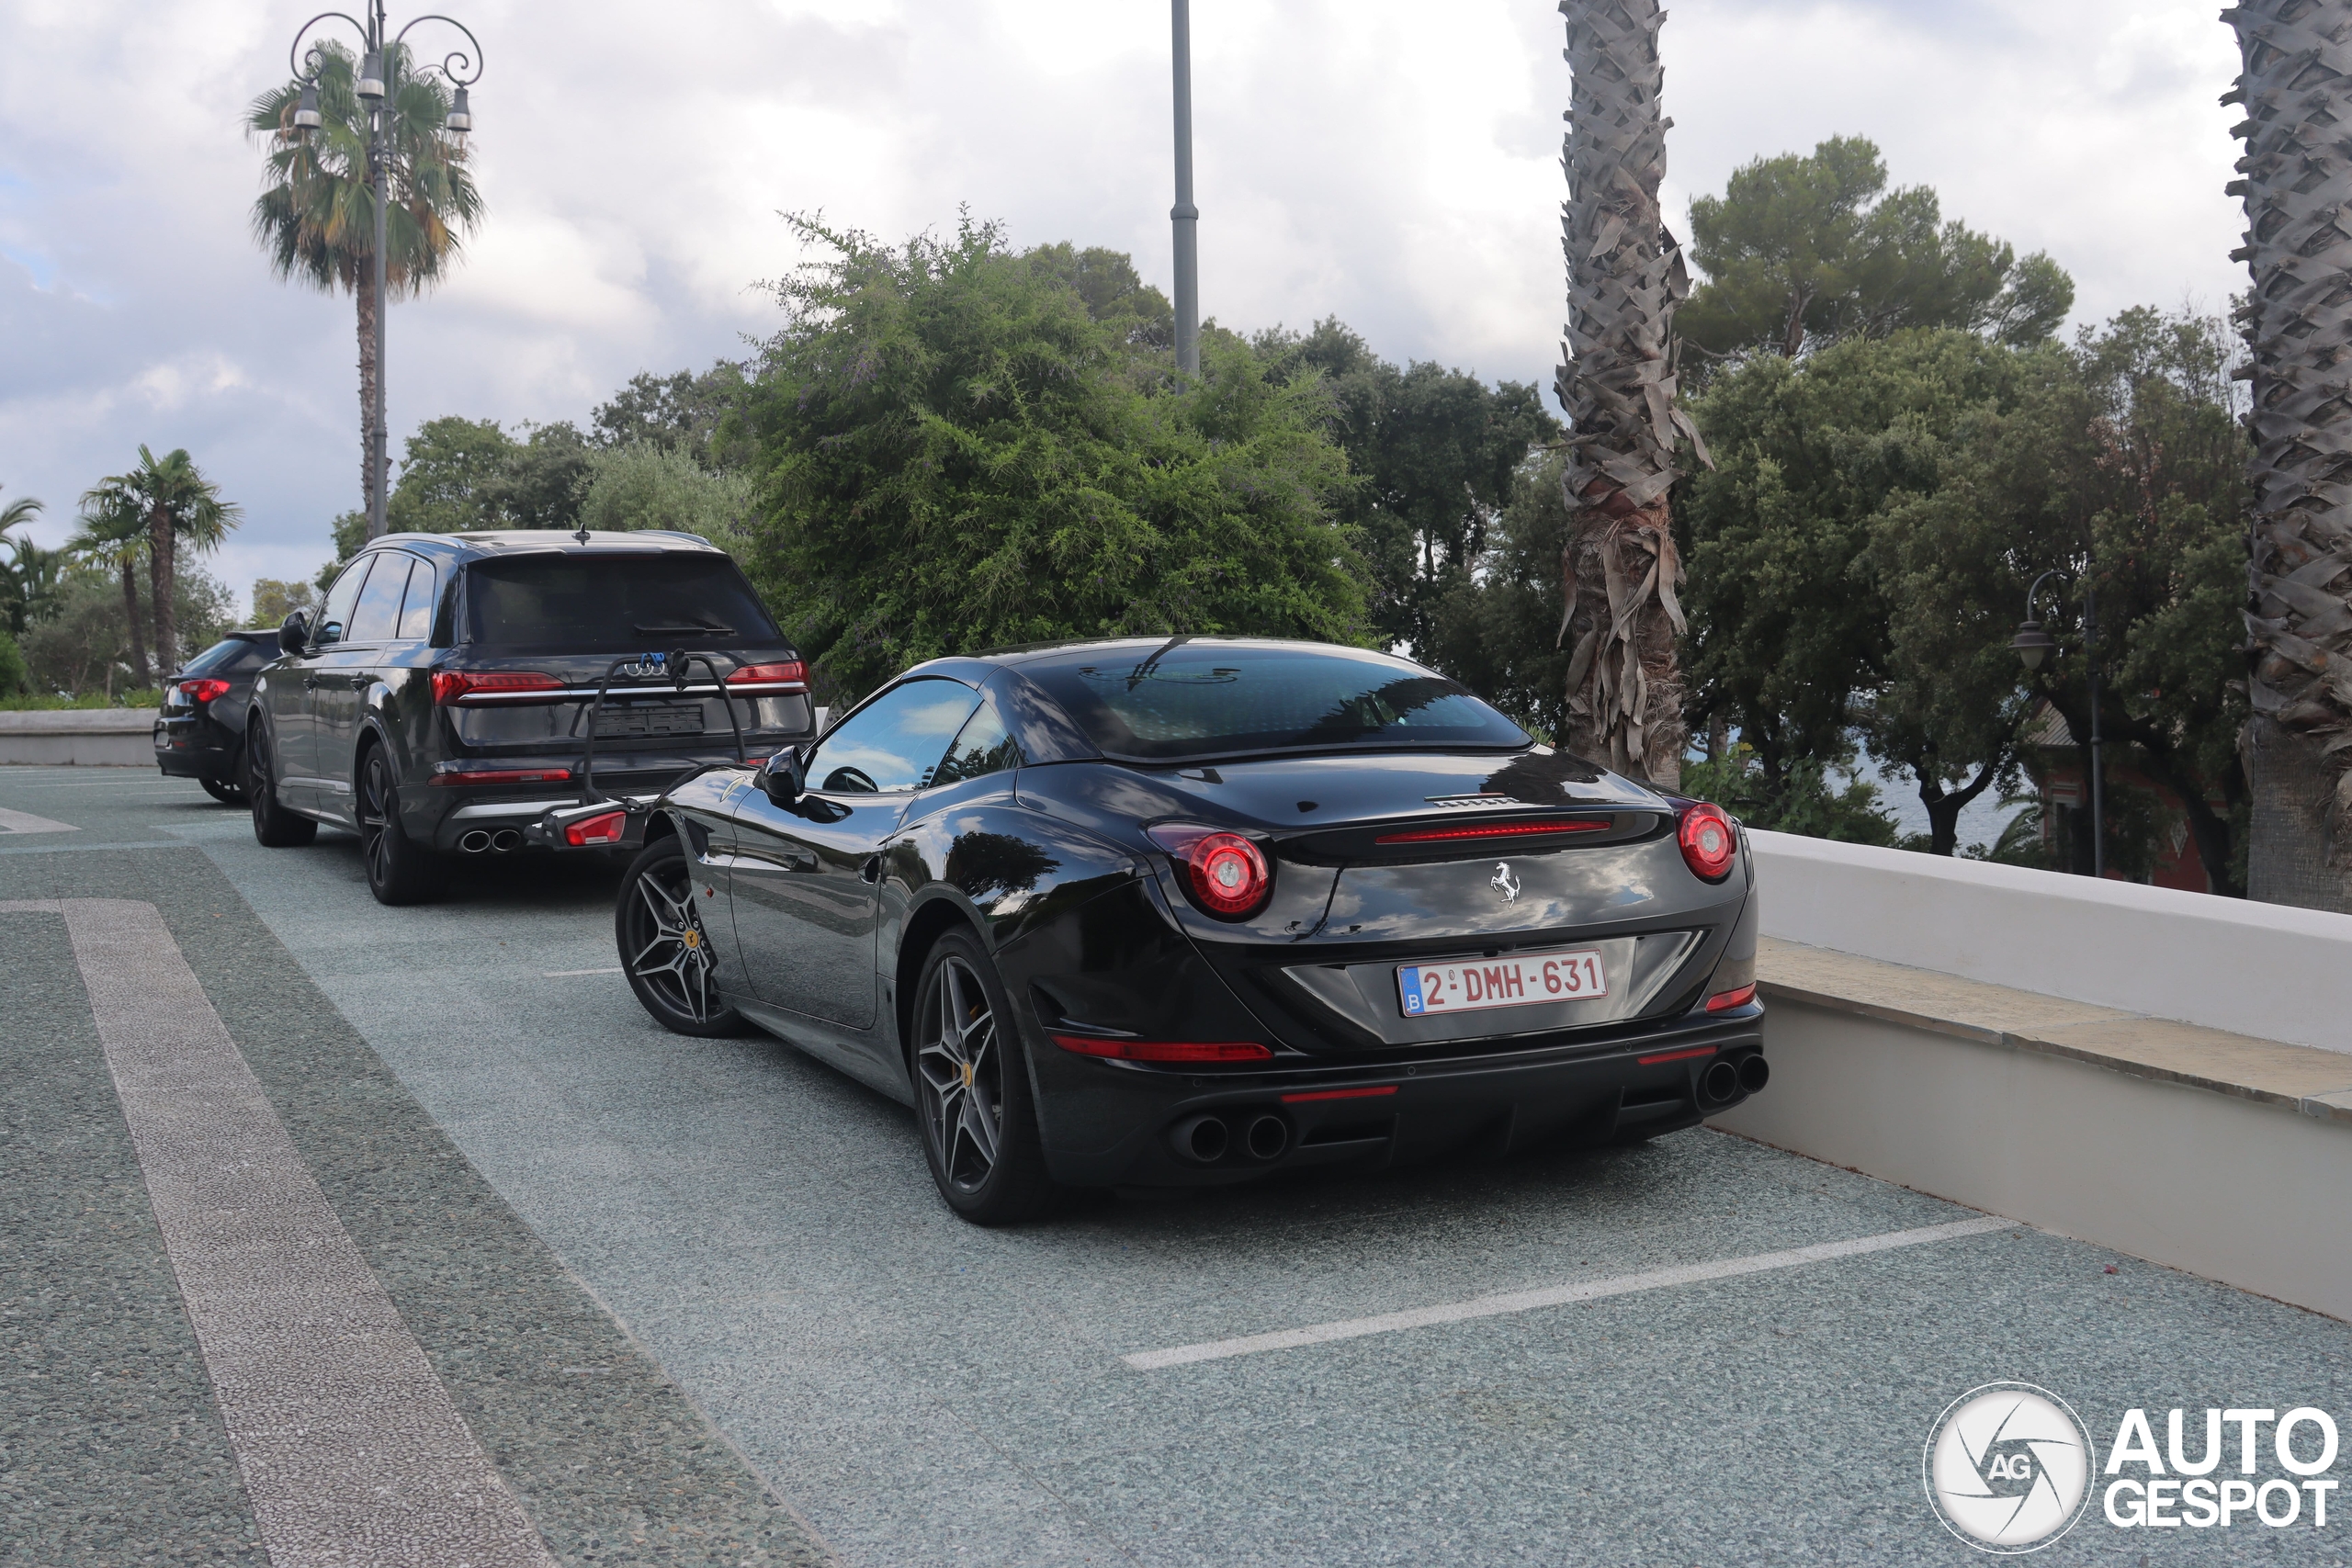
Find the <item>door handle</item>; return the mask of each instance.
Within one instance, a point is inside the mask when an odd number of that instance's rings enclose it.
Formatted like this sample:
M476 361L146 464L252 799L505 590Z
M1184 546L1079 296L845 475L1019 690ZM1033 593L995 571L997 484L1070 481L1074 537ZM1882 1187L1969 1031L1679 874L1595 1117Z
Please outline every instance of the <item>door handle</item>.
M869 857L861 866L859 874L862 882L868 884L874 884L879 881L881 873L883 857L877 853Z

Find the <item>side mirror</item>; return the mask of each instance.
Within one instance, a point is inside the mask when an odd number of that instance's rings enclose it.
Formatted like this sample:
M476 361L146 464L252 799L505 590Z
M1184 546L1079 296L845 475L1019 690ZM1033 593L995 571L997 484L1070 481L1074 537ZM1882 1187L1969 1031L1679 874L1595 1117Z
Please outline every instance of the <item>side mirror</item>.
M761 785L770 800L781 807L789 807L796 804L805 789L805 764L797 747L787 746L774 753L762 766L760 772Z
M300 654L307 648L309 637L309 617L306 611L298 609L289 614L280 626L278 633L278 642L282 652L288 655Z

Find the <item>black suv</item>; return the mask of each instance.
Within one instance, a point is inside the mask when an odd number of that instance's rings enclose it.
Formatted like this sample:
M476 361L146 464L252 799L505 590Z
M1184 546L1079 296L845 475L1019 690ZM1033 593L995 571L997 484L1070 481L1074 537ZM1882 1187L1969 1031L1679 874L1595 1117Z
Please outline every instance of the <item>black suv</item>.
M168 682L153 733L157 764L164 775L196 778L215 799L230 804L243 804L244 728L256 674L280 651L277 630L234 630L192 660Z
M271 847L309 843L322 821L360 833L370 889L386 904L413 902L435 890L446 855L502 854L523 847L522 829L552 808L609 795L652 794L705 764L766 753L813 729L804 666L730 558L703 539L683 533L513 532L381 536L348 563L314 616L298 611L279 631L282 655L257 677L246 724L246 783L257 840Z

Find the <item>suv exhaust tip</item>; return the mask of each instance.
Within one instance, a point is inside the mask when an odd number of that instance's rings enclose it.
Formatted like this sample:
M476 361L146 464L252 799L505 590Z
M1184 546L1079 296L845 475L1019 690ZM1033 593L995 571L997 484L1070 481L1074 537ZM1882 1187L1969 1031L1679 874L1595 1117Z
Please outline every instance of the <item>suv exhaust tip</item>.
M483 829L474 829L464 834L458 841L458 846L465 853L477 854L488 849L491 843L491 835Z
M490 846L494 852L502 853L509 852L520 847L523 840L518 830L511 829L502 829L490 838Z

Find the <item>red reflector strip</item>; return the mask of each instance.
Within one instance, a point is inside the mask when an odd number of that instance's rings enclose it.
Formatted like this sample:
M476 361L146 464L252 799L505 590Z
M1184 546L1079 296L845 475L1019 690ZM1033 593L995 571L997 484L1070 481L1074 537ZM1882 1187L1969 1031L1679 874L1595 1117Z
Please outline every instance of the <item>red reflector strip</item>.
M1637 1065L1647 1066L1716 1055L1718 1047L1708 1045L1667 1053L1638 1057Z
M587 847L603 844L617 843L621 839L626 818L626 812L616 810L600 814L567 824L563 830L566 842L572 847Z
M1378 845L1469 840L1603 830L1612 826L1612 818L1588 818L1461 826L1414 830L1380 836L1374 841Z
M1230 1062L1271 1059L1273 1054L1269 1046L1257 1042L1157 1042L1057 1034L1049 1036L1058 1047L1074 1054L1102 1058L1153 1062Z
M1397 1085L1389 1085L1301 1092L1283 1095L1279 1098L1283 1103L1291 1103L1390 1096L1397 1093Z
M435 773L429 782L434 785L474 785L570 782L572 775L567 768L492 771L452 772Z
M1714 995L1707 1000L1705 1010L1712 1013L1728 1010L1747 1005L1754 999L1757 987L1753 981L1737 988Z

